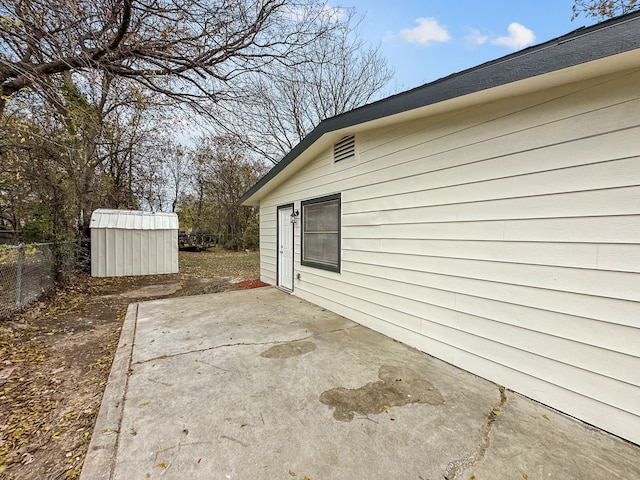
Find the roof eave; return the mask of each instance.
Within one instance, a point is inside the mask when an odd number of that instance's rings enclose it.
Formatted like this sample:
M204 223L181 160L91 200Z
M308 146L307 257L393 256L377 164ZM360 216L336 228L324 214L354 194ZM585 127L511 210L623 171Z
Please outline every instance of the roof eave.
M248 206L259 205L261 193L269 183L327 133L373 121L480 92L609 57L640 48L640 29L637 24L640 19L640 11L600 23L593 26L576 30L566 35L483 64L336 116L323 121L248 191L240 199L241 204Z

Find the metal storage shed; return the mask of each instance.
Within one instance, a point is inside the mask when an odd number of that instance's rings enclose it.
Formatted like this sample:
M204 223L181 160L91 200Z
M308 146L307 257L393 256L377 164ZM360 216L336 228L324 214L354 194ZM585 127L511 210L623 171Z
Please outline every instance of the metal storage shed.
M91 219L91 275L97 277L164 274L178 273L178 219L176 213L151 212L99 209L93 212Z

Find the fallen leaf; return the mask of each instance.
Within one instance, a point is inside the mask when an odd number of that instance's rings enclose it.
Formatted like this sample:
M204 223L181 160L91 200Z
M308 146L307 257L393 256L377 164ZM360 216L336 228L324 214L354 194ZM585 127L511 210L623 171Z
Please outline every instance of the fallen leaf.
M149 405L149 402L141 402L139 405L139 407L144 407Z
M298 475L294 472L290 470L288 472L290 476L296 476Z
M249 424L247 423L242 423L240 427L241 428L243 428Z
M549 417L545 414L541 416L545 419L545 420L550 421Z
M166 469L168 467L167 463L163 462L161 463L155 464L153 468L161 468Z
M1 370L0 371L0 385L4 384L11 376L15 369L16 368L6 368Z
M528 476L526 472L522 472L522 476L524 479L528 479Z
M499 412L501 411L497 409L493 409L491 413L496 416L499 416L501 412Z

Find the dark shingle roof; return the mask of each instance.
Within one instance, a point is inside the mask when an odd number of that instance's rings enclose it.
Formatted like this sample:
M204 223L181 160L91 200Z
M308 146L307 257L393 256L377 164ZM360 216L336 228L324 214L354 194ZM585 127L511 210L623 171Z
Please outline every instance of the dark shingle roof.
M319 124L277 164L249 190L241 197L241 202L248 200L326 133L419 108L484 90L496 87L640 48L640 11L608 20L589 27L584 27L560 37L440 79L413 89L403 92L324 120Z

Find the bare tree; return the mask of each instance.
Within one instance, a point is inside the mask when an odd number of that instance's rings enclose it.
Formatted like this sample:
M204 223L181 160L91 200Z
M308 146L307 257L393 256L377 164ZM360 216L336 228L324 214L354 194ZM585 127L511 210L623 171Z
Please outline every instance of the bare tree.
M171 140L167 140L160 150L164 157L167 175L167 187L171 189L169 193L171 201L171 211L175 212L181 195L184 191L189 176L190 166L190 159L185 149L182 145L176 143Z
M117 100L118 104L109 109L103 123L102 134L98 141L95 154L98 158L97 176L94 180L93 196L95 204L101 207L135 209L139 208L140 200L136 195L136 185L140 180L138 172L149 153L156 150L159 143L156 120L159 113L150 95L116 78L113 83L112 94Z
M128 78L150 89L182 102L187 102L204 113L203 100L216 102L230 94L229 82L244 73L258 71L273 62L287 63L289 58L297 58L297 52L331 30L334 25L320 0L58 0L53 7L49 0L0 0L0 115L4 110L6 101L19 91L47 81L49 77L68 71L99 71L107 75Z
M573 20L582 14L593 17L600 18L608 18L632 12L640 8L640 3L636 0L575 0L573 7Z
M341 18L335 18L336 27L331 33L316 40L306 50L297 53L302 57L296 65L285 68L278 64L272 64L265 75L252 75L244 85L244 96L239 96L236 102L223 104L228 110L222 118L221 126L234 134L250 148L272 163L276 163L298 143L323 119L334 116L372 101L379 95L394 75L377 48L369 47L359 36L357 19L353 10L340 10Z
M220 237L224 237L224 244L230 248L244 248L244 232L257 214L255 211L241 206L239 200L246 190L258 180L265 172L264 164L247 154L246 148L233 136L202 136L196 140L196 146L191 152L191 162L192 182L190 192L180 201L179 215L182 225L191 227L192 233L198 233L202 231L214 232Z
M162 151L162 136L154 133L154 123L178 105L189 105L195 112L218 119L222 108L246 115L236 126L272 123L270 132L247 128L244 136L237 136L242 142L266 145L272 161L300 140L319 120L370 101L392 75L376 49L366 48L352 25L353 13L326 7L322 0L57 0L54 6L50 0L0 0L0 148L8 172L0 172L0 211L5 223L22 224L41 207L51 216L56 238L86 232L91 212L96 207L137 208L144 204L154 209L176 208L183 184L179 152L172 163ZM201 177L197 192L201 212L204 200L220 194L227 179L234 197L250 186L245 178L255 181L259 165L243 151L239 158L227 152L216 157L234 160L215 163L219 171L197 167L196 171L207 171L208 178ZM238 240L244 213L230 200L231 215L225 222ZM33 195L18 195L17 184L31 191ZM266 122L261 112L278 113ZM279 146L275 139L285 139ZM222 196L215 203L224 204Z
M151 156L146 158L146 161L141 163L137 168L136 181L134 188L135 194L139 200L143 210L152 211L166 211L168 206L167 197L164 190L166 183L164 167L158 156Z

